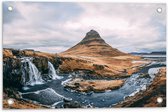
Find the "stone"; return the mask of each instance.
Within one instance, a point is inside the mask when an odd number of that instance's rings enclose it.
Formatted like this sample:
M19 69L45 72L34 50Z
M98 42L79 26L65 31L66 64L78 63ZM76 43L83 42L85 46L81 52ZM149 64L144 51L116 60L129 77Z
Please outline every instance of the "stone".
M140 75L139 73L139 78L151 78L149 74L147 73L141 73Z
M79 102L75 101L71 101L67 100L64 99L64 103L63 107L66 108L82 108L82 106Z
M104 69L105 66L103 65L94 64L92 65L96 68L94 69L100 70Z
M21 60L16 58L17 59L13 58L8 57L10 58L5 58L3 61L3 81L4 87L21 87L22 84L21 83L22 72L21 71Z

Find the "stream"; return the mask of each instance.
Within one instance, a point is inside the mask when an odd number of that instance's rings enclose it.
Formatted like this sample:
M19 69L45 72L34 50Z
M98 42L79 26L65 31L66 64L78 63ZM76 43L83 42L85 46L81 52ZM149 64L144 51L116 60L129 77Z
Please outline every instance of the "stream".
M61 75L61 77L56 73L51 63L49 61L50 69L51 67L50 72L49 74L52 79L52 80L45 83L39 83L40 81L43 82L41 78L39 77L31 76L32 80L27 82L27 84L25 81L25 87L24 87L19 91L23 99L34 101L35 103L39 103L50 107L51 108L63 108L64 100L65 99L69 101L75 101L79 102L82 106L89 107L103 108L107 107L111 107L117 103L123 101L126 97L135 95L135 94L141 90L145 90L148 85L150 85L154 78L160 67L165 67L166 65L166 58L164 57L151 57L151 59L148 55L148 60L152 59L152 63L141 69L138 73L132 74L132 76L124 79L125 80L125 84L120 88L116 90L107 90L106 92L96 93L92 92L86 93L77 92L70 89L64 88L63 84L69 81L72 77L71 76L73 75L67 74ZM138 76L142 73L148 73L150 77L151 78L147 78L145 77L141 78ZM29 60L24 60L23 63L26 61L30 64L28 65L34 66ZM36 69L35 70L31 67L28 68L34 70L34 72L38 73ZM30 84L31 82L32 81L36 83ZM33 72L30 73L33 74Z

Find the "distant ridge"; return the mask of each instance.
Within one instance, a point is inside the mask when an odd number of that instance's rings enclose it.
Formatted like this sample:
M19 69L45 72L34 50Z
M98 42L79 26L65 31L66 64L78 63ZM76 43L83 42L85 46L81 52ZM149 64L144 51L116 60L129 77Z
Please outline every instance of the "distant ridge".
M166 55L166 51L155 51L148 53L142 52L144 53L138 52L132 52L129 54L136 55Z

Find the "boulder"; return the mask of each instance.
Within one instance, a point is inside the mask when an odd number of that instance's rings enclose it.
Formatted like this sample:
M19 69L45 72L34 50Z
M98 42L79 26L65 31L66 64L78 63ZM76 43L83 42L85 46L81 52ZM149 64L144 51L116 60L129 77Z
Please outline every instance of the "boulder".
M75 101L71 101L67 100L64 99L64 103L63 107L66 108L82 108L82 106L79 102Z
M48 59L47 58L39 57L35 57L34 59L33 57L33 62L38 69L41 73L42 74L47 74L48 72Z

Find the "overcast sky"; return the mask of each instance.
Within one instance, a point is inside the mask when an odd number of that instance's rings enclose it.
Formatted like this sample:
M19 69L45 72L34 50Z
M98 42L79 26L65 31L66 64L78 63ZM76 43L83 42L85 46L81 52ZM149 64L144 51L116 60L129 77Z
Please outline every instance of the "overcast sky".
M3 2L3 42L4 48L29 49L33 49L41 51L50 52L55 53L64 51L77 43L84 38L85 34L92 29L96 30L105 41L113 47L125 52L141 52L162 51L166 50L166 4L129 4L95 3L47 3L15 2ZM13 6L13 11L8 11L8 6ZM157 12L157 8L161 8L163 12L159 13Z

